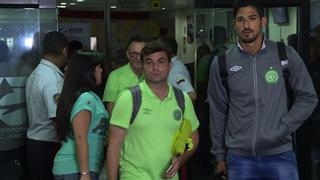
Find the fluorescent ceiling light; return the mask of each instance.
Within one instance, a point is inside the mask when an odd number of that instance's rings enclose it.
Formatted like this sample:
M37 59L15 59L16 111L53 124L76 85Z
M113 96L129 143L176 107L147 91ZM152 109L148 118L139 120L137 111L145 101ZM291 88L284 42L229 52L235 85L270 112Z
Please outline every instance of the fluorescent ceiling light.
M76 5L76 3L70 3L70 5Z
M60 8L66 8L66 6L60 6L62 5L56 7Z
M67 5L67 3L63 2L62 1L61 5Z
M113 9L117 8L118 7L114 5L112 6L109 7Z
M84 2L84 0L75 0L78 2Z

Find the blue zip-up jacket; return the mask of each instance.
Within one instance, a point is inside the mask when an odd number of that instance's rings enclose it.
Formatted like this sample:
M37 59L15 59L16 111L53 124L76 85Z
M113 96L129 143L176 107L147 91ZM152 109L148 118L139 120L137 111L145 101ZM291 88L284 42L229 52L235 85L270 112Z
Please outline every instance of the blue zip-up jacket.
M300 56L290 47L286 46L286 51L289 62L290 75L289 82L293 90L295 98L292 106L288 111L286 89L278 54L277 46L275 42L265 40L261 49L254 55L248 53L242 50L240 45L232 47L226 51L226 62L228 77L229 97L225 88L222 84L219 72L217 57L214 60L210 68L210 72L208 88L208 99L210 106L210 127L212 143L212 153L216 156L217 160L223 160L227 151L234 154L247 156L272 155L284 152L292 149L292 142L291 135L311 114L317 103L317 96L308 72Z

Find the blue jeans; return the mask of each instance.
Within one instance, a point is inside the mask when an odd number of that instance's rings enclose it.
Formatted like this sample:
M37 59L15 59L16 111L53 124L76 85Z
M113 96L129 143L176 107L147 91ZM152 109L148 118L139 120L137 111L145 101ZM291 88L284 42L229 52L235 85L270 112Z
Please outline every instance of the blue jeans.
M229 153L227 155L227 166L228 176L229 180L299 180L299 179L295 155L293 151L288 151L283 153L267 156L241 156Z
M54 175L55 180L79 180L81 176L80 173L74 173L72 174L56 175ZM91 180L99 180L99 174L95 172L90 172L90 174Z

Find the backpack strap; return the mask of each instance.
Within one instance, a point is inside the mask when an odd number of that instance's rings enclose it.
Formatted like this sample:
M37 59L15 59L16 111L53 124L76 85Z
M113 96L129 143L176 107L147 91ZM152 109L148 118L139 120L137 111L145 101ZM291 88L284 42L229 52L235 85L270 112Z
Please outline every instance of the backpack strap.
M130 120L130 124L132 124L134 121L136 117L141 105L141 101L142 97L141 94L141 90L139 86L140 85L137 85L135 86L131 88L130 87L130 91L132 95L132 112Z
M279 59L281 68L282 68L283 78L284 78L287 95L288 108L290 108L293 103L294 99L294 94L291 86L289 82L290 72L290 66L288 58L286 52L285 44L282 42L277 42L277 46Z
M228 76L226 62L226 57L225 53L222 53L218 55L218 59L219 71L221 82L222 84L225 88L227 92L228 98L229 96L229 91L228 78L227 80Z
M185 101L183 92L179 89L173 86L172 85L174 93L174 94L178 105L182 112L183 113L184 113L185 107Z
M281 67L283 72L283 76L285 80L286 86L287 87L289 76L290 76L289 63L286 52L285 45L283 42L277 42L277 46L279 59Z
M139 85L137 85L131 88L130 87L130 91L132 95L132 112L130 120L130 123L131 125L134 121L139 111L141 105L142 99L141 90ZM175 87L173 87L174 94L178 105L182 112L183 113L184 113L185 107L185 101L184 96L182 91Z

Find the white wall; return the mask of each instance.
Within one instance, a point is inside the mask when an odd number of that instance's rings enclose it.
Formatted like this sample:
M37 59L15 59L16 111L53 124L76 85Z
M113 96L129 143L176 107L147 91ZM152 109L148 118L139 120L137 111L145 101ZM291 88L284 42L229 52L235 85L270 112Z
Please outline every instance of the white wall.
M183 38L188 36L187 35L186 29L187 27L187 16L194 16L193 11L193 9L185 9L181 10L177 10L175 14L175 37L178 43L178 55L182 60L185 64L187 64L193 62L194 62L195 56L195 39L192 44L186 43L184 45L183 40ZM186 49L185 53L183 52L183 48L187 48Z

